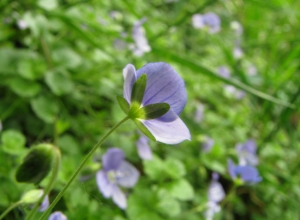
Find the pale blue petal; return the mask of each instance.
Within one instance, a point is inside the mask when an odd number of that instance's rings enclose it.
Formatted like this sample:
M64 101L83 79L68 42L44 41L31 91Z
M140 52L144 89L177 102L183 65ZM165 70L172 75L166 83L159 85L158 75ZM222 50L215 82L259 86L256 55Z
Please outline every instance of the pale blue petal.
M124 157L124 153L121 149L117 148L109 148L106 153L103 155L102 159L102 163L103 167L106 172L110 170L114 170L118 169L118 168L123 161L125 156Z
M129 104L131 99L131 94L133 86L136 80L136 72L135 68L132 64L127 64L123 70L124 83L123 94L124 98L126 99Z
M109 182L109 179L107 177L105 172L101 170L102 171L97 172L96 177L96 182L100 191L106 199L112 196L113 186L113 184Z
M49 199L48 195L46 195L42 203L39 208L40 213L41 212L44 212L49 206Z
M251 166L238 166L236 171L241 177L244 182L255 183L259 182L263 179L259 176L259 174L256 168Z
M234 179L237 177L236 174L235 170L236 168L236 167L231 159L228 159L228 171L231 177Z
M126 188L130 188L134 186L137 182L138 180L140 175L138 171L134 166L129 163L125 161L123 161L120 166L116 172L116 183L121 186Z
M48 220L67 220L67 218L62 212L58 211L57 211L53 213L49 216Z
M118 188L120 187L114 186L113 191L112 198L115 204L122 209L126 209L127 205L127 202L125 194Z
M149 63L144 66L136 72L138 78L143 74L147 74L147 84L144 96L142 103L144 106L149 104L160 103L168 103L170 106L172 111L178 115L181 113L185 106L187 100L187 96L184 82L182 78L178 74L169 64L161 62L155 63Z
M189 130L182 120L178 117L173 121L171 122L164 122L157 119L142 121L142 122L148 129L156 139L158 141L167 144L177 144L185 140L190 140L191 136Z
M208 197L209 201L215 202L217 203L224 199L225 195L224 189L223 188L221 184L217 181L212 181L210 185L209 184Z
M149 145L149 139L144 135L140 137L136 143L137 148L138 152L138 156L139 155L141 159L147 160L151 160L152 158L152 153L151 149Z

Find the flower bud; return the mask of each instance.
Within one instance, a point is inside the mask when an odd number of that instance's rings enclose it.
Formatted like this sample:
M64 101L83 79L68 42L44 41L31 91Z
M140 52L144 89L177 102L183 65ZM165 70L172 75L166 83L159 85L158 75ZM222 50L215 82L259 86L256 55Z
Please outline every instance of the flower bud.
M39 200L42 196L44 191L41 189L35 189L31 190L27 192L22 196L21 201L25 204L33 204L39 201Z

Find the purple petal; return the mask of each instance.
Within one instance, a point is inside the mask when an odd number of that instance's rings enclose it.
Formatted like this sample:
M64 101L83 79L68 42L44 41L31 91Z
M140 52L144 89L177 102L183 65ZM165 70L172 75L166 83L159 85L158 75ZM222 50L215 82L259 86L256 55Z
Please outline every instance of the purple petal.
M136 143L137 148L138 152L139 157L145 160L151 160L152 158L152 152L150 147L149 146L149 139L145 136L144 135L140 137Z
M202 148L204 152L210 152L212 148L213 147L215 142L212 138L208 137L206 137L205 142L202 143Z
M210 27L209 32L211 33L215 33L219 31L220 31L220 27L221 21L218 15L214 14L216 13L208 12L210 13L207 13L203 15L203 19L205 24Z
M135 44L134 55L138 56L142 56L145 52L147 52L151 51L151 47L149 46L147 38L146 38L144 29L143 29L142 25L146 20L146 18L142 18L141 20L135 23L133 29L132 36L135 42Z
M123 161L117 171L116 170L117 176L116 181L118 185L119 185L126 188L130 188L134 186L139 178L139 173L137 169L129 163L125 161Z
M98 187L100 191L106 199L112 196L113 186L114 186L113 184L109 182L109 180L106 175L106 174L102 169L101 171L97 172L96 176L96 180Z
M234 179L237 177L236 174L235 169L236 167L231 159L228 159L228 171L231 177Z
M164 122L157 119L142 121L142 122L148 129L156 139L157 141L168 144L177 144L185 140L190 140L190 134L189 130L184 123L178 116L174 121L170 122Z
M49 206L49 199L48 195L46 195L42 203L39 208L40 213L41 212L44 212Z
M231 76L229 69L228 68L224 66L220 66L218 69L218 71L219 75L225 78L230 78L230 74Z
M192 17L192 23L194 28L200 29L204 28L205 25L203 17L201 14L194 14Z
M107 152L103 155L102 160L103 167L106 172L110 170L114 170L118 169L118 168L123 161L124 159L124 153L121 149L117 148L111 148L107 150Z
M215 202L217 203L221 201L225 197L225 193L223 188L221 184L217 181L212 181L210 185L209 184L208 197L209 201Z
M57 211L53 213L49 216L48 220L67 220L67 218L62 212L58 211Z
M127 64L123 70L124 84L123 93L124 97L127 101L129 104L131 99L131 94L133 85L136 80L136 72L135 68L132 64Z
M147 74L147 84L143 100L142 102L144 106L149 104L160 103L168 103L170 106L172 111L178 115L180 114L185 106L187 100L187 96L184 81L169 64L161 62L155 63L149 63L147 64L137 71L137 77L139 77L143 74Z
M127 206L127 202L125 194L120 190L118 186L115 185L113 189L112 198L115 204L119 206L121 209L125 209Z
M244 182L255 183L259 182L263 179L259 176L259 174L256 168L251 166L238 166L237 169L237 173L241 175L241 177Z

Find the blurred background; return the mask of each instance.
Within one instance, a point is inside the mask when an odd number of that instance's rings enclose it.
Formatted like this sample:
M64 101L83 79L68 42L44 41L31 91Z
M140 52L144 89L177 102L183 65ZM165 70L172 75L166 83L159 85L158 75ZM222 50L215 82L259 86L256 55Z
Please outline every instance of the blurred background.
M91 148L111 128L125 116L116 100L116 95L122 95L123 89L122 69L130 62L138 69L147 63L160 61L169 63L185 81L189 99L181 117L190 130L193 139L174 146L151 142L152 160L141 160L136 149L136 142L140 135L132 122L126 122L103 144L86 167L86 173L80 174L54 209L63 212L69 219L138 220L183 219L189 220L208 219L247 219L252 220L279 219L292 220L300 218L299 204L300 200L300 158L299 113L300 91L300 35L300 0L271 0L267 1L249 0L154 0L150 1L108 0L27 0L23 1L1 0L0 5L0 119L0 213L13 203L18 201L23 194L37 186L16 182L15 177L16 170L31 147L43 142L52 143L60 148L62 155L62 163L57 181L49 196L50 202L54 199ZM109 147L119 147L126 153L126 160L133 164L141 174L139 181L133 188L125 191L128 197L128 207L124 210L119 208L109 199L104 198L96 185L95 174L100 167L101 157ZM250 165L260 174L261 182L242 181L237 170L236 178L228 173L228 159L238 166ZM24 219L31 206L21 205L9 213L5 219ZM48 176L38 187L44 187L48 180Z

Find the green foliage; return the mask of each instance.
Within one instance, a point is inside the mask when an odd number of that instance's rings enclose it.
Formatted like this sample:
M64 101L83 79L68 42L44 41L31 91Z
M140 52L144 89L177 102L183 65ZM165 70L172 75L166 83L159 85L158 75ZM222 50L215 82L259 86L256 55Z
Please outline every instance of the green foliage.
M50 142L58 146L62 153L62 163L57 180L50 194L50 201L61 190L90 149L118 122L129 112L129 104L122 97L123 83L122 70L129 62L139 69L146 63L160 61L169 63L185 81L188 97L187 105L180 116L190 130L193 139L174 146L160 145L140 121L128 122L116 130L96 152L75 181L55 208L66 214L69 219L139 220L185 219L190 220L203 219L208 199L208 190L212 171L220 174L220 181L226 192L226 198L220 203L221 211L213 219L238 219L299 219L300 181L298 173L300 144L300 110L299 46L300 6L299 1L278 0L274 1L221 1L211 0L169 1L165 0L141 1L116 0L110 1L43 0L35 1L17 1L1 0L0 5L1 12L0 51L0 119L3 127L0 133L0 214L35 186L16 182L15 174L29 148L40 143ZM123 148L127 160L137 167L141 175L137 185L131 189L122 189L126 192L128 206L125 211L120 210L112 201L102 196L95 182L95 174L101 167L101 156L111 146ZM259 159L258 170L263 180L256 185L235 187L227 171L227 158L237 161L236 143L242 143L252 137L258 145L257 155ZM205 29L195 29L192 24L192 16L197 13L203 14L209 12L215 12L221 19L221 31L212 35ZM136 46L132 34L134 24L144 17L148 18L142 25L151 50L141 56L135 56L132 48ZM149 138L153 156L152 160L142 161L138 158L135 144L139 136L136 126ZM6 219L22 219L30 210L20 205L17 210L11 211ZM226 66L231 72L230 78L221 77L218 73L219 66ZM209 151L201 148L207 137L213 138L214 144ZM201 121L195 117L199 104L203 104L203 116ZM244 55L239 58L234 56L233 51L238 44ZM239 35L234 27L234 20L243 26L243 33ZM139 88L134 99L141 103L141 93ZM44 188L50 179L46 177L38 187ZM237 99L237 91L246 91L243 98Z

